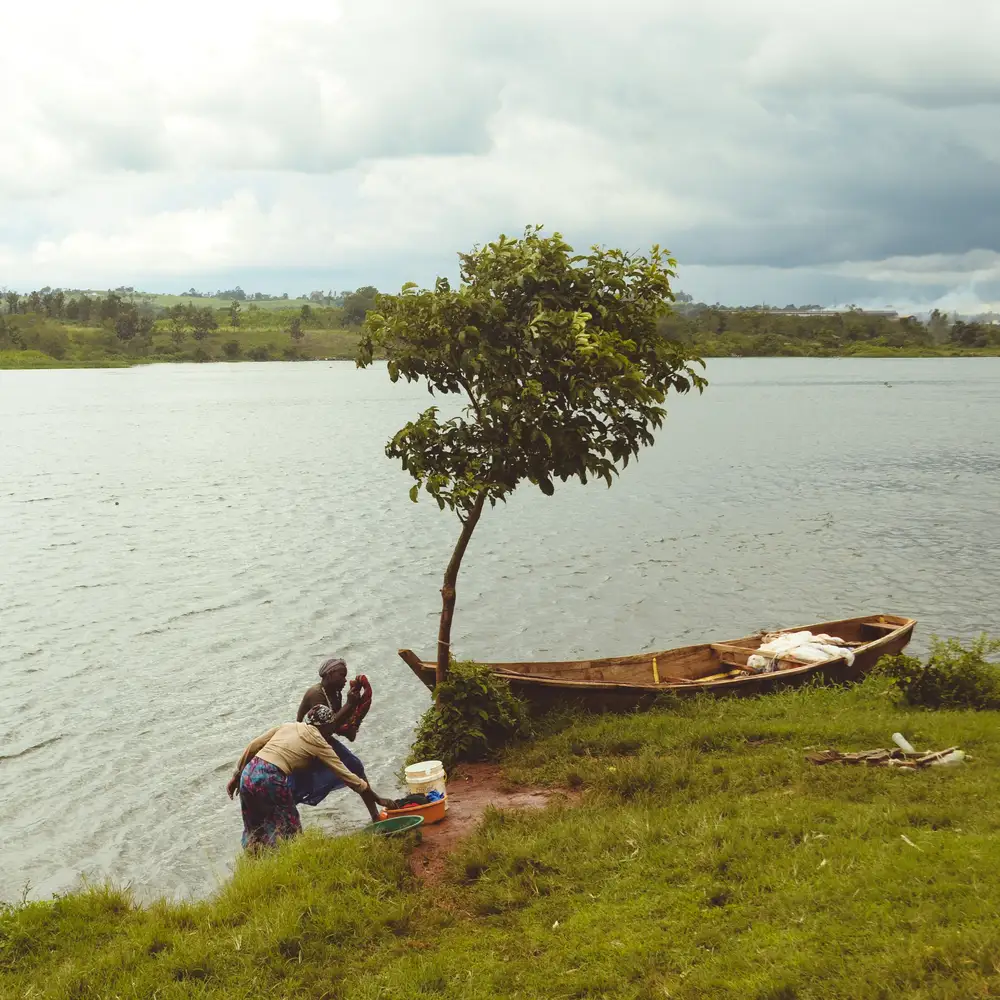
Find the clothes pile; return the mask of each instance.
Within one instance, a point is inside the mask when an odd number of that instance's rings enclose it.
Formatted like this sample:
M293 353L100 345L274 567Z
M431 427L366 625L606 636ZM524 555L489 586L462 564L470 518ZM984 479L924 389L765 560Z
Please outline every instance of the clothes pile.
M844 657L848 666L853 665L854 655L845 640L825 634L814 634L806 630L792 633L776 633L765 635L757 652L748 658L747 665L755 673L769 673L780 669L779 661L783 660L806 664L817 663Z
M417 805L427 805L440 800L445 796L439 791L433 790L428 793L412 793L396 800L389 800L384 808L392 810L398 810Z

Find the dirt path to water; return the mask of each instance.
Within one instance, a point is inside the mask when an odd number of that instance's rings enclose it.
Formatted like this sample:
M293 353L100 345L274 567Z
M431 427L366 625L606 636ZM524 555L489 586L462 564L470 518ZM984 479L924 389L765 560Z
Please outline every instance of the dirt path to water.
M566 790L535 787L513 786L503 776L499 766L492 764L465 764L448 778L448 812L442 822L421 828L422 840L410 855L411 871L426 882L432 883L441 879L444 873L447 858L461 840L472 833L478 825L487 807L491 805L499 809L540 809L552 802L573 800L573 793Z

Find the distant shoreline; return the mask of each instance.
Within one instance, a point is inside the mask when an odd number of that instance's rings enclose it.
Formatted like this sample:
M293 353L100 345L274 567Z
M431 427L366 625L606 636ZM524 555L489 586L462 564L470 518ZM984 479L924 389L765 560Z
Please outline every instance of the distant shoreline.
M343 305L273 301L265 303L233 301L224 309L216 302L156 301L109 292L104 298L72 297L47 289L23 299L15 293L7 293L0 316L0 369L127 367L140 364L239 361L353 360L362 341L364 316L375 306L376 289L369 287L347 296ZM1000 322L954 318L935 312L926 323L913 317L854 309L839 313L806 313L681 304L657 319L657 333L688 357L939 357L1000 355Z
M247 358L212 358L200 361L186 358L140 358L126 359L102 358L91 361L66 361L46 356L38 357L39 352L30 351L18 352L0 352L0 371L118 369L145 367L153 365L274 364L297 364L311 362L355 362L354 354L334 356L316 357L251 359ZM741 359L745 360L806 358L837 359L862 359L867 360L924 358L928 359L1000 357L1000 348L960 350L922 350L881 348L876 351L841 354L778 354L768 355L704 354L703 359Z

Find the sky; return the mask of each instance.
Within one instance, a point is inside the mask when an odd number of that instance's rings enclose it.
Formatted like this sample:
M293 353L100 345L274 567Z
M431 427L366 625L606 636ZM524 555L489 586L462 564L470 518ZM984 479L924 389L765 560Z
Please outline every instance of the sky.
M132 286L150 291L231 288L293 294L374 284L384 290L458 274L456 253L539 222L581 249L596 243L641 251L658 242L678 258L677 288L707 302L884 306L972 311L1000 304L1000 7L997 0L836 0L821 5L792 0L573 0L303 0L152 4L36 0L4 10L0 89L0 288Z

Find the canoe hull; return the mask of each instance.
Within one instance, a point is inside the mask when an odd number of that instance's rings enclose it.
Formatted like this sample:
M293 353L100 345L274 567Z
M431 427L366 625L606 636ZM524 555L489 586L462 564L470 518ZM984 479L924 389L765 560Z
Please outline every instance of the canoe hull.
M760 643L760 634L722 643L712 643L623 657L576 661L483 664L508 681L513 691L539 712L570 705L596 712L625 712L649 707L664 692L679 696L698 694L753 696L816 681L843 685L861 679L883 656L899 654L910 641L916 620L892 615L876 615L779 630L785 632L805 630L836 635L853 642L854 663L849 666L845 657L814 664L781 663L782 669L762 674L741 673L733 677L720 677L717 669L742 665ZM400 657L431 691L435 685L435 664L420 659L411 650L399 650Z

